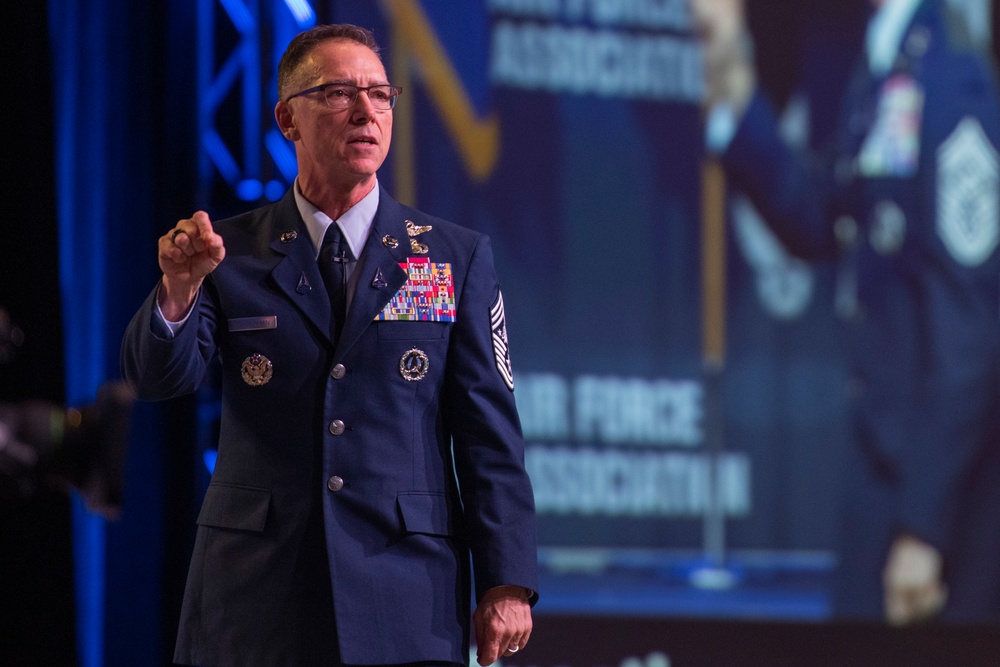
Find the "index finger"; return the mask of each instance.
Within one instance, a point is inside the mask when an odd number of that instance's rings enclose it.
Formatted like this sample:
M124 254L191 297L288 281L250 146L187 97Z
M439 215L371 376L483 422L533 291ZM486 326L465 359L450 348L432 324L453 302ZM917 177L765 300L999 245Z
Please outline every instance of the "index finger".
M492 631L488 628L477 628L477 662L484 667L493 663L500 657L500 638L497 632Z
M195 233L191 235L195 248L199 253L208 247L212 247L218 245L217 235L214 231L211 220L207 212L200 210L192 214L191 221L195 226Z
M201 224L203 222L210 222L210 218L209 214L205 211L199 209L193 213L190 219L197 225Z
M212 236L214 232L210 217L207 212L200 210L192 214L191 221L195 226L198 236Z

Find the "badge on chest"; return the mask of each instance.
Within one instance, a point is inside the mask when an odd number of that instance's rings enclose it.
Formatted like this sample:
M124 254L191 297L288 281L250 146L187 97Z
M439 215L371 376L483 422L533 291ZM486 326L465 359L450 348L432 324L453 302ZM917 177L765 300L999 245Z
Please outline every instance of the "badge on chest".
M456 308L454 292L454 280L450 263L432 262L429 258L419 257L411 257L400 263L400 267L407 272L407 280L403 286L376 317L374 321L411 321L454 322L456 318Z
M916 174L920 152L920 134L924 103L924 90L910 75L899 74L888 79L880 88L876 117L859 153L857 163L859 173L864 177L907 177Z

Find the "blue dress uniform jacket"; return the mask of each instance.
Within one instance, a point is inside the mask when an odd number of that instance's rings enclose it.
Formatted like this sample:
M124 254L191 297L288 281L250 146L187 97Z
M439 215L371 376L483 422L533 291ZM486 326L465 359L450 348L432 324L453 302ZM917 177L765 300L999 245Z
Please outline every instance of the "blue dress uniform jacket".
M836 144L827 155L793 155L777 136L773 111L758 93L722 159L733 185L746 191L791 251L808 258L843 257L839 303L843 310L851 381L848 389L857 448L849 452L844 493L848 504L836 611L851 616L881 615L880 573L894 535L909 533L936 546L945 556L945 575L951 591L946 617L979 619L1000 615L1000 524L998 416L1000 340L1000 255L997 251L1000 219L996 145L1000 145L1000 114L993 71L983 58L957 40L940 1L927 0L917 10L905 35L896 64L886 76L875 77L860 67L848 90Z
M222 411L217 464L201 509L174 659L200 665L313 665L342 663L377 664L428 661L468 663L470 611L470 554L477 595L494 586L510 583L537 590L536 540L532 489L523 465L523 443L513 397L500 292L487 237L398 204L383 190L373 227L357 267L358 281L339 342L331 340L330 306L311 243L290 192L278 203L214 224L226 243L226 258L205 281L191 318L172 340L156 332L154 292L128 327L122 350L123 374L144 399L161 399L195 391L217 353L221 361ZM455 306L453 321L375 320L408 279L404 265L416 257L450 265ZM412 247L406 223L428 228L413 239L427 250Z

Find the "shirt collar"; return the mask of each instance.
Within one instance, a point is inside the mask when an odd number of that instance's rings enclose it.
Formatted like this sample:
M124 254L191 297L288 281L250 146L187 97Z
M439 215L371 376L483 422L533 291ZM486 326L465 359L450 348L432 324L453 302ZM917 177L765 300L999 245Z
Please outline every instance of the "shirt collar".
M365 197L349 209L336 221L348 243L354 258L359 259L372 226L379 202L379 187L376 180L375 186ZM302 196L297 179L293 189L296 204L301 217L304 221L318 257L320 247L328 226L334 222L331 218Z
M866 37L866 52L870 71L876 76L884 75L890 71L899 53L904 35L916 11L922 0L886 0L869 22Z

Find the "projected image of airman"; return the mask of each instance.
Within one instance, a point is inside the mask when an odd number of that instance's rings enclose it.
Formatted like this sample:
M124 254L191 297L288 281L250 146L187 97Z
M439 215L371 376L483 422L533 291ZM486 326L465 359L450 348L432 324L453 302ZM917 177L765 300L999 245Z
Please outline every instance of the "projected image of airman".
M842 102L839 127L828 153L795 153L779 139L774 108L758 87L743 0L691 0L692 11L704 39L707 89L707 142L720 159L731 188L746 193L786 246L803 259L839 258L838 310L842 318L851 381L845 389L851 409L853 437L840 496L844 508L833 612L844 617L882 617L897 625L926 619L981 620L1000 618L1000 439L998 435L1000 374L1000 169L1000 110L992 65L968 39L943 0L874 0L862 56Z

